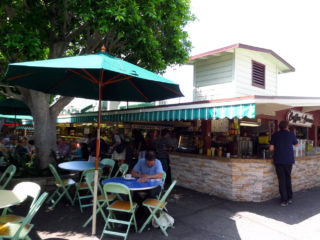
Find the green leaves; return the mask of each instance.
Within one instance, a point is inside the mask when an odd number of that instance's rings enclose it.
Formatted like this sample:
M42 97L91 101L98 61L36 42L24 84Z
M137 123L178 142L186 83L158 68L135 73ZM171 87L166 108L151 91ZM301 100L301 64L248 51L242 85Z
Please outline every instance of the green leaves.
M93 1L67 0L48 1L34 0L32 1L7 1L1 4L0 19L0 54L10 62L44 59L50 57L58 57L99 51L102 44L106 45L108 53L125 59L155 72L162 72L169 64L183 64L188 58L192 43L188 39L188 35L183 29L187 23L194 20L194 16L190 13L190 0L97 0Z

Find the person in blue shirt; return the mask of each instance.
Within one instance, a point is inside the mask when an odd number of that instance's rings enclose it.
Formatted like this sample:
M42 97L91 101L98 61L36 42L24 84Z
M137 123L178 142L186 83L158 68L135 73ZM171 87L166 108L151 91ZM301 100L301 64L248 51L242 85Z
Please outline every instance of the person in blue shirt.
M134 167L131 172L132 176L138 178L138 182L147 182L148 180L155 179L162 181L163 168L160 160L156 159L156 153L152 150L148 150L144 158L139 159L137 163ZM150 190L146 191L142 195L141 191L137 192L134 192L133 198L136 203L140 206L142 206L143 201L148 198L156 198L159 194L161 192L161 188L163 188L163 183L161 182L160 186ZM146 219L148 215L148 210L144 207L139 207L136 213L136 217L139 225L143 223Z
M145 158L141 158L133 168L131 173L133 177L139 178L138 182L146 182L151 179L159 179L160 182L162 178L163 169L160 160L156 159L156 155L154 151L150 150L145 153L146 154ZM163 187L163 183L161 181L161 185L154 189L151 189L148 193L148 197L155 198L160 192Z
M274 163L276 171L279 184L279 189L281 200L281 206L286 206L292 203L292 199L293 195L292 191L291 176L292 166L294 163L294 157L293 146L297 146L298 142L294 133L289 131L288 125L288 121L281 121L279 125L280 131L272 135L270 143L270 150L274 152Z

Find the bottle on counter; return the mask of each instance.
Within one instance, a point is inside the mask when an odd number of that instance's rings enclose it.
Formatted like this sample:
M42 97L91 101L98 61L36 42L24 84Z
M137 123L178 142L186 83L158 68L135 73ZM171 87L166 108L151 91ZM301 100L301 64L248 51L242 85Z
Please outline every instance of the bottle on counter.
M215 155L215 148L213 147L211 147L211 156L214 157Z
M208 148L207 151L207 156L209 156L210 158L211 154L211 148Z
M219 147L218 150L218 156L221 157L222 157L222 147Z

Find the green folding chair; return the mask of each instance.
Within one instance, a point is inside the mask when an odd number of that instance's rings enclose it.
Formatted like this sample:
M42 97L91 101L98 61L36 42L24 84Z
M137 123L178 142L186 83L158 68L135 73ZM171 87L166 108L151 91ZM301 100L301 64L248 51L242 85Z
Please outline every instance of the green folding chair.
M14 240L23 239L31 240L29 239L31 239L28 235L34 225L30 223L32 222L31 221L40 208L47 197L48 193L44 192L33 205L28 213L28 214L23 220L21 223L16 223L8 222L4 224L0 225L0 239L6 238Z
M0 159L0 165L1 167L4 162L4 156L1 156Z
M89 191L89 187L87 183L86 182L85 177L88 173L92 172L96 169L92 168L92 169L88 169L82 172L80 179L80 181L76 183L76 191L74 200L74 202L77 198L79 203L80 209L80 211L83 212L83 208L92 206L92 201L86 201L93 198L93 194ZM102 169L98 169L99 173L99 176L103 175L102 174Z
M106 201L108 200L110 202L114 201L116 197L117 196L113 194L105 195L103 190L98 180L98 191L101 193L99 194L98 192L97 200L97 209L96 214L101 213L101 214L105 221L107 221L107 218L103 210L107 203ZM93 197L94 191L93 187L94 181L94 171L90 171L89 173L88 171L85 177L87 184L92 195ZM83 226L84 227L86 227L92 220L92 216L90 216Z
M166 177L166 173L164 170L162 176L162 180L163 186L165 183ZM162 188L158 196L157 197L158 201L159 200L163 191L163 190Z
M112 172L114 168L115 164L115 161L113 159L107 158L105 158L101 160L100 163L100 164L104 165L104 169L105 167L109 167L109 172L107 176L102 175L102 178L107 179L107 178L111 178Z
M50 197L47 201L48 205L50 203L52 203L51 208L54 208L64 195L65 195L72 205L74 205L74 202L69 193L69 188L74 185L75 185L76 182L72 179L71 178L69 179L62 180L57 172L55 167L51 164L49 164L49 168L50 170L54 176L56 181L56 185L57 189L55 191ZM57 196L57 197L55 200L54 198Z
M112 194L123 194L128 196L129 201L117 200L111 203L107 199L107 205L108 215L102 234L100 239L102 239L105 234L118 236L122 237L126 240L130 229L131 225L134 225L137 233L137 225L135 215L135 211L137 208L137 203L132 201L132 200L129 188L123 184L119 183L106 183L103 188L105 195ZM115 223L120 224L127 225L127 229L126 232L121 232L111 231L109 223ZM118 212L127 213L131 215L129 221L121 220L116 219L114 212Z
M139 233L141 233L145 227L149 224L152 218L154 219L166 237L168 235L166 231L168 227L173 227L172 223L170 222L165 213L164 210L167 204L166 200L168 196L176 184L176 180L174 181L173 181L169 188L160 200L154 199L147 199L143 202L143 206L147 207L150 212L150 215L145 222L139 231ZM167 223L164 227L160 222L160 218L165 218ZM159 214L160 213L159 217L155 214Z
M119 174L120 172L122 177L127 173L129 167L128 164L122 163L124 164L121 164L114 176L115 177L117 177Z
M1 190L5 189L8 184L12 178L16 171L16 167L13 165L9 165L11 166L8 166L3 174L1 175L0 180L0 190Z
M31 210L37 199L40 193L41 188L39 184L31 182L22 182L20 183L19 183L14 187L13 192L17 194L24 194L32 198L32 200L29 211ZM0 217L0 223L13 222L22 222L24 218L24 217L13 215L6 215ZM3 213L6 214L6 213L7 212Z

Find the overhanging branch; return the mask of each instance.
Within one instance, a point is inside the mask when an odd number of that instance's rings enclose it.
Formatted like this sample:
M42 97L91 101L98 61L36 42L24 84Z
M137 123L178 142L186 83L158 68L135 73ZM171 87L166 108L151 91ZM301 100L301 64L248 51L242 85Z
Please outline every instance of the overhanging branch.
M69 97L61 96L50 108L52 114L56 116L58 116L61 111L62 111L64 107L70 103L74 98L73 97Z
M2 91L1 89L0 93L6 97L9 98L13 98L17 100L23 101L24 100L22 95L20 95L16 93L12 92L11 88L13 87L10 86L2 85L2 87L3 87L5 91Z
M81 32L85 30L85 29L88 25L88 23L85 23L78 28L72 32L67 35L65 39L67 41L65 42L69 42L73 41L75 37L79 35Z

